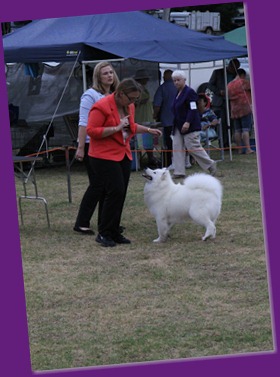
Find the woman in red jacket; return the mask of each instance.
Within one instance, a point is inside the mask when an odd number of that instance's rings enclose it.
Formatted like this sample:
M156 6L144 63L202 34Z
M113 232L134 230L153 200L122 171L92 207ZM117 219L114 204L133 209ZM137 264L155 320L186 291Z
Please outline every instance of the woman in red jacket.
M89 116L87 128L87 132L90 137L89 156L90 163L97 179L95 185L97 197L105 186L105 197L99 227L99 233L96 239L102 246L108 247L112 247L118 244L128 244L131 242L119 232L122 212L127 190L131 169L132 154L130 147L130 139L137 133L148 133L160 136L162 132L157 129L153 129L137 124L134 120L135 108L134 104L140 98L141 92L141 88L137 82L132 78L128 78L121 81L114 93L103 98L96 103L89 112Z

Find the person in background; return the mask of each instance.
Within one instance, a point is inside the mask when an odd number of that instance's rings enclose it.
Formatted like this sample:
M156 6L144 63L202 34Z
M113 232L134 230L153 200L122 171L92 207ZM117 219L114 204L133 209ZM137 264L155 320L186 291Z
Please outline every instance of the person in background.
M199 93L198 96L198 109L201 116L201 127L200 138L201 142L206 142L207 138L207 131L208 133L208 137L209 139L217 137L216 129L215 128L219 122L217 117L216 115L210 107L210 100L208 96L204 93Z
M250 154L255 152L251 149L250 142L250 132L252 128L253 121L252 106L251 90L250 81L246 77L246 71L241 68L237 70L237 75L235 79L228 84L228 90L229 98L231 106L231 117L234 123L234 134L235 142L238 148L238 153L242 155L242 149L245 148L245 154Z
M93 185L95 180L95 177L89 162L88 154L89 144L89 137L86 132L86 128L88 120L88 115L91 108L97 101L113 92L118 84L119 80L113 67L109 62L105 61L97 64L94 69L93 74L92 87L85 91L81 97L80 103L79 116L78 145L75 157L78 161L84 161L89 180L89 185L83 196L79 209L75 224L73 229L77 232L88 235L93 235L94 231L90 227L90 222L98 202L96 199L97 197L94 193ZM99 201L99 215L101 211L103 201L101 195Z
M154 109L153 117L155 120L160 122L163 129L163 139L164 147L166 150L165 154L165 158L163 162L163 166L168 167L172 165L172 142L171 135L173 124L174 115L172 109L172 105L177 92L177 90L173 83L172 76L173 70L168 69L163 72L163 78L164 82L158 87L154 96L153 103L153 111Z
M90 137L89 153L89 161L96 178L95 183L97 187L97 195L101 195L98 187L105 187L105 196L100 219L96 241L105 247L113 247L119 244L129 244L132 242L120 233L120 224L131 171L132 152L130 146L130 140L137 133L146 133L157 136L161 136L161 130L146 127L135 122L135 104L141 97L142 87L132 78L122 79L115 92L103 98L94 104L89 113L89 117L87 127L87 132ZM95 201L99 200L98 196Z
M226 101L226 85L236 77L237 70L240 66L240 63L238 59L233 59L229 61L226 70L227 81L225 84L225 77L224 68L217 69L213 71L209 81L208 87L213 93L212 108L215 113L221 120L223 136L223 144L224 148L228 148L230 144L229 138L229 134L227 118ZM232 127L230 127L230 131L232 131Z
M173 137L173 159L174 169L173 178L180 178L185 177L185 149L187 149L189 154L191 155L203 170L208 171L213 175L215 175L217 170L215 161L211 159L202 146L200 141L201 121L199 112L197 106L198 95L192 88L186 85L186 76L184 71L176 70L172 73L173 82L177 90L177 94L174 100L173 107L174 116Z
M147 88L147 84L150 78L146 70L144 69L140 69L136 71L134 77L135 81L139 83L142 89L141 96L139 100L135 105L136 106L135 111L135 120L137 123L154 122L153 111L153 105L151 101L150 94ZM145 134L142 138L143 142L143 146L146 151L148 159L148 165L151 167L157 167L158 163L152 151L154 147L154 141L153 136L149 134Z

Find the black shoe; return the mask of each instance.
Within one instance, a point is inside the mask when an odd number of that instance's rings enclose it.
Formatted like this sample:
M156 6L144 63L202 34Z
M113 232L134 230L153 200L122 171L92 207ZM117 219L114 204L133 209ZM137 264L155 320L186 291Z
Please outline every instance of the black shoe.
M125 227L120 225L119 228L119 233L123 233L125 229Z
M76 225L73 229L73 230L82 234L89 235L93 235L95 234L93 230L89 228L85 227L76 227Z
M114 241L118 244L130 244L131 242L130 240L126 238L121 234L117 235L119 236L114 237Z
M105 237L100 235L99 233L96 238L96 242L100 243L102 246L107 247L112 247L116 246L116 242L109 237Z

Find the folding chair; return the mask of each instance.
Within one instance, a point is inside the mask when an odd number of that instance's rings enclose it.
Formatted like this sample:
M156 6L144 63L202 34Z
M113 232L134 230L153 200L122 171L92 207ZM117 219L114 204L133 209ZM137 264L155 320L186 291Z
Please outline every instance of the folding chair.
M49 217L47 200L43 197L38 195L38 191L36 179L35 174L35 165L36 161L42 161L42 157L35 156L29 157L31 156L13 156L13 160L15 168L15 175L21 179L23 185L24 195L20 195L18 198L19 209L22 225L24 225L23 217L22 204L21 206L22 200L38 201L44 204L48 226L50 229L50 222ZM27 190L27 185L29 178L34 187L35 195L28 195ZM28 173L25 172L23 165L25 163L31 163L31 167Z

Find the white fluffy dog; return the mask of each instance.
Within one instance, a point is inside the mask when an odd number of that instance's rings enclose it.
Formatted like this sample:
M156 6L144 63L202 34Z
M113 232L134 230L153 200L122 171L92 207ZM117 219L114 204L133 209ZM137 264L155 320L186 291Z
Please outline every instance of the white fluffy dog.
M144 188L144 200L151 214L155 217L158 231L158 238L153 242L166 242L169 232L173 225L177 223L181 223L190 218L198 224L205 227L206 231L202 239L215 238L216 234L216 230L215 223L221 211L223 188L219 180L208 174L202 173L197 173L187 177L183 183L174 183L169 172L166 168L153 170L148 167L143 175L147 181Z

